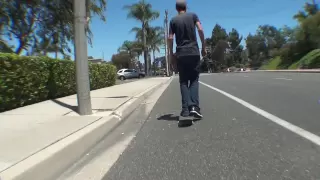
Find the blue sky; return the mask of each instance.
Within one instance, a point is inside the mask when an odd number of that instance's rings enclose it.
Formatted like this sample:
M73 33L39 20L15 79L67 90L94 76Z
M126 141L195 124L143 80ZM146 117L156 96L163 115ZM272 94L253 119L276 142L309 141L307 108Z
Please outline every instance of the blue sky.
M292 18L299 10L303 10L303 7L306 2L312 2L312 0L231 0L227 1L219 0L187 0L189 11L197 14L204 28L205 34L206 37L210 37L214 26L218 23L229 32L232 28L236 28L240 34L245 37L250 33L254 33L259 25L267 24L276 26L277 27L282 27L285 25L294 26L298 23ZM107 20L106 22L100 21L97 17L93 17L91 25L91 29L93 33L93 47L88 45L88 56L92 56L95 58L100 58L104 57L105 60L110 61L113 54L117 53L117 50L125 40L134 40L135 33L130 33L131 28L136 26L139 27L141 26L139 22L133 19L127 19L127 11L122 7L135 3L140 0L107 0L107 9L105 13ZM176 15L175 4L176 0L147 0L147 2L151 3L154 10L160 11L160 17L151 23L151 25L158 26L163 26L164 16L164 12L167 8L169 12L169 19ZM156 56L164 56L164 50L162 49ZM17 44L14 39L11 43ZM242 44L246 45L243 40Z
M291 17L297 12L302 9L306 0L231 0L227 1L217 0L188 0L188 7L190 12L195 12L199 17L203 25L206 37L209 37L215 24L218 23L228 31L235 27L244 37L250 32L254 33L259 25L268 24L278 27L282 27L284 25L294 26L297 22ZM112 55L117 52L118 47L126 40L134 40L134 33L129 32L132 27L137 26L141 27L140 23L132 19L127 19L127 11L123 9L123 6L137 2L139 0L109 0L105 14L108 22L104 23L93 17L92 30L94 35L93 42L93 47L88 47L88 55L98 58L102 58L103 53L105 60L110 60ZM169 18L176 15L175 6L175 0L150 0L147 2L151 3L154 9L160 11L160 18L150 23L155 26L163 26L164 14L165 9L169 9ZM157 56L163 55L164 51L162 50Z

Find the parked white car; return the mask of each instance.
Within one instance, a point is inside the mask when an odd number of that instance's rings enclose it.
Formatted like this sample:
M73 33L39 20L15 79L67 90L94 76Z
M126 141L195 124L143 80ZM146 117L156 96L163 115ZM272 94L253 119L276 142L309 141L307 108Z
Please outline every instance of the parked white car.
M117 73L118 78L121 80L129 79L134 78L141 78L145 76L144 73L141 73L134 69L120 69Z

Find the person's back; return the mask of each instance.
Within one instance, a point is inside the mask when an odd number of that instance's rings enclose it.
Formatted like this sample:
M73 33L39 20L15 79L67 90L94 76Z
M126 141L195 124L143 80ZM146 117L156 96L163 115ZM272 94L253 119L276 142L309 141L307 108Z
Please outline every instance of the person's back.
M200 113L199 100L199 85L200 61L200 54L195 30L197 26L198 31L202 44L202 55L205 56L205 52L204 33L200 21L195 13L186 13L186 4L185 0L179 0L176 4L176 10L178 11L178 15L173 18L170 22L168 42L169 48L169 53L172 61L176 58L176 63L179 74L179 78L181 94L182 98L182 110L180 114L182 117L193 116L198 118L202 118L202 114ZM174 58L173 53L173 39L175 35L176 41L176 54Z
M175 34L177 55L179 56L200 55L197 41L196 30L196 23L198 19L198 18L195 13L186 12L185 13L179 14L172 19L170 23L170 27L174 33Z

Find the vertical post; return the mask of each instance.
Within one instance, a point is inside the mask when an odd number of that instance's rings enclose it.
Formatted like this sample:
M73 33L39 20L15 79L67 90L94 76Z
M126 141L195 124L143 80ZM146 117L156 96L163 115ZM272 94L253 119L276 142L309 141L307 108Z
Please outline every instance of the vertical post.
M167 57L168 59L167 50L167 36L165 28L166 30L166 20L164 20L164 44L165 42L164 46L165 45L164 49L165 51L165 55L166 69L167 71Z
M168 39L168 10L165 10L165 20L164 24L165 28L165 54L166 64L166 68L167 76L171 75L170 74L169 69L169 62L170 62L169 58L170 58L168 50L168 43L167 45Z
M87 44L87 39L85 29L87 19L86 14L86 0L73 0L74 8L74 31L75 35L74 39L75 43L74 45L75 49L76 76L77 91L78 109L78 113L81 115L88 115L92 114L91 99L90 94L89 71L88 67Z
M149 53L147 45L147 39L146 41L147 35L146 28L146 24L144 21L142 26L143 34L143 52L145 63L144 61L144 66L145 76L149 76L149 62L148 55Z

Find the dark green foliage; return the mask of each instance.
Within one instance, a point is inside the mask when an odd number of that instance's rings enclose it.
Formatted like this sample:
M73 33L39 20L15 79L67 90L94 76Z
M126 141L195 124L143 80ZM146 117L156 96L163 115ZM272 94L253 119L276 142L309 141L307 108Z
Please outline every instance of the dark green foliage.
M4 111L50 99L71 95L76 93L76 82L75 63L72 61L66 61L56 60L43 56L34 57L32 56L20 56L13 54L0 53L0 111ZM116 76L116 67L110 64L89 64L90 74L90 85L92 90L111 86L115 84Z
M314 50L310 52L302 58L301 59L299 63L299 67L302 68L306 68L308 69L313 68L317 69L315 68L320 68L320 49L315 49L317 50Z

